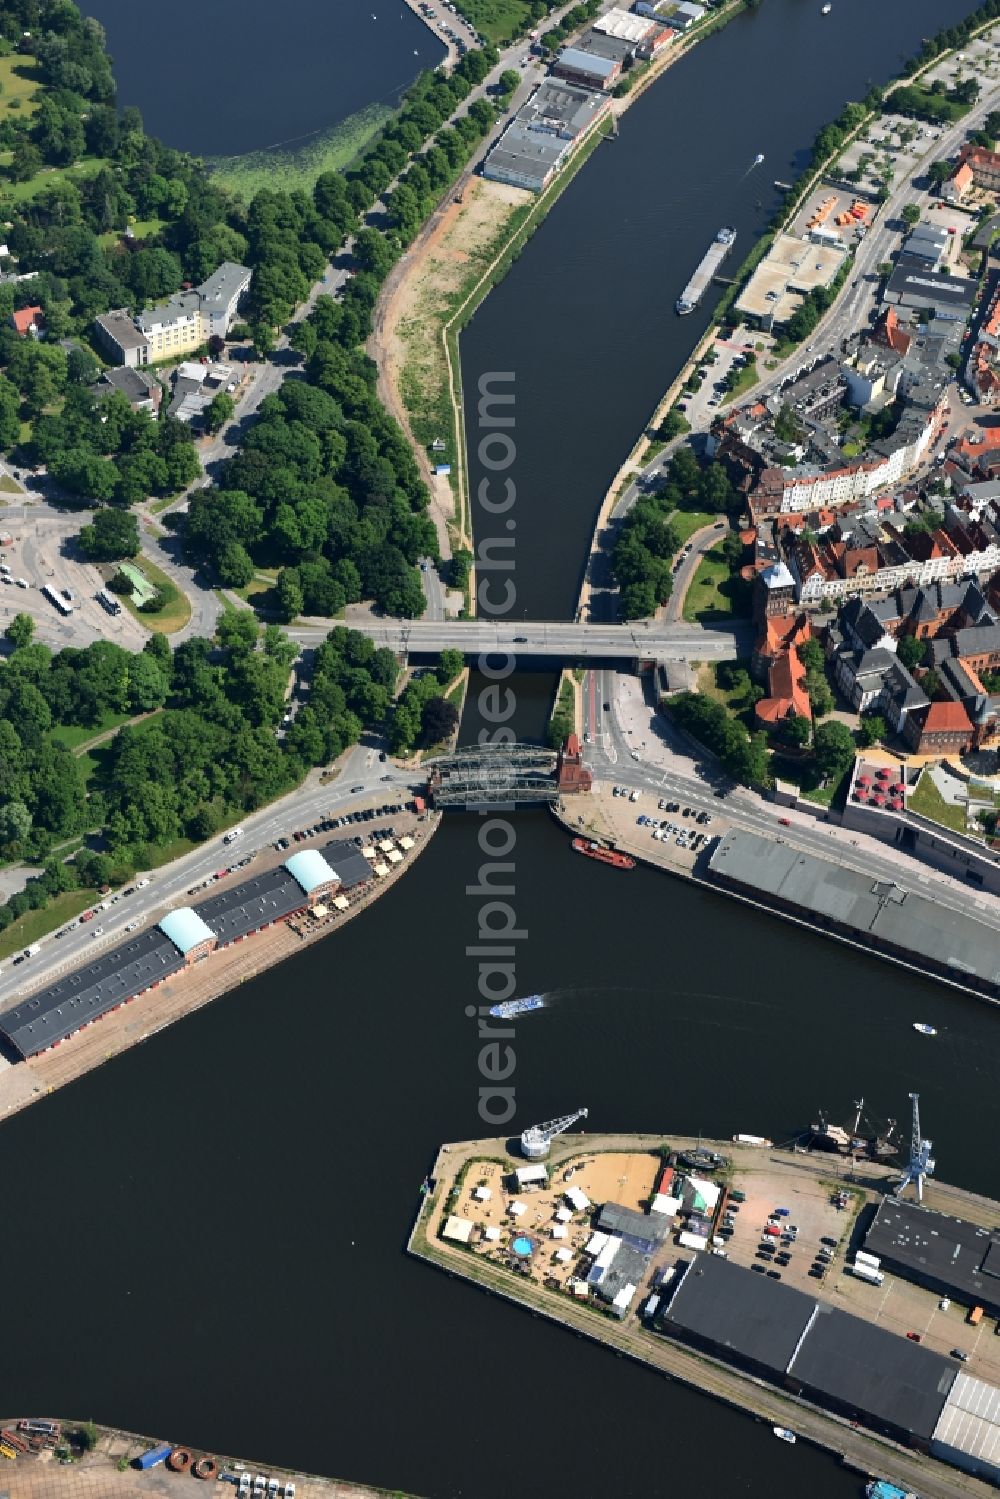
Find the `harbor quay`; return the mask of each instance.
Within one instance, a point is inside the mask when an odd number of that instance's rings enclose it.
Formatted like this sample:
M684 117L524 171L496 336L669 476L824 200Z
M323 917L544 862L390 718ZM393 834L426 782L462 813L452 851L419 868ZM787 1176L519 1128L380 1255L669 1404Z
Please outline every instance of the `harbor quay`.
M569 832L586 836L639 862L674 875L841 942L992 1003L1000 1002L1000 932L988 913L948 890L939 898L901 861L897 870L872 870L861 849L830 848L830 853L807 851L796 843L794 829L778 816L776 828L763 818L728 812L725 797L716 803L706 825L664 811L669 791L657 799L648 789L633 800L630 789L594 779L589 796L554 801L551 812ZM679 807L684 794L674 793L670 806Z
M994 1254L1000 1258L1000 1203L941 1182L926 1180L921 1204L896 1193L901 1173L883 1159L793 1145L782 1149L753 1134L719 1142L678 1136L563 1133L551 1139L544 1159L529 1158L515 1140L487 1139L442 1145L427 1181L407 1248L430 1264L766 1422L787 1440L805 1440L838 1455L862 1479L882 1479L928 1499L986 1496L1000 1481L1000 1300L988 1316L978 1298Z
M264 1494L275 1499L382 1499L390 1491L336 1479L278 1469L247 1459L228 1458L93 1423L47 1418L11 1418L0 1421L0 1448L7 1448L0 1492L8 1499L137 1499L194 1493L223 1496ZM415 1499L394 1489L392 1499ZM192 1477L202 1480L200 1487L189 1482Z
M0 1013L0 1121L154 1035L171 1024L330 935L367 908L405 875L439 826L441 814L426 811L418 801L419 810L392 814L393 838L369 834L368 822L361 850L342 838L325 848L344 877L334 882L321 878L310 895L287 874L290 865L310 884L310 871L321 877L331 872L318 852L324 841L318 834L296 840L298 855L275 847L253 858L243 882L223 885L205 882L216 893L190 907L161 912L160 921L91 965L67 970L39 991L18 997ZM63 1028L34 1053L14 1020L37 1001L42 1025L48 1005ZM157 954L173 943L170 964L152 978L130 957L132 944L146 944ZM74 1004L93 1002L93 1011L69 1019ZM368 799L357 803L357 812L367 815ZM146 969L152 965L143 947ZM183 928L192 927L190 941Z

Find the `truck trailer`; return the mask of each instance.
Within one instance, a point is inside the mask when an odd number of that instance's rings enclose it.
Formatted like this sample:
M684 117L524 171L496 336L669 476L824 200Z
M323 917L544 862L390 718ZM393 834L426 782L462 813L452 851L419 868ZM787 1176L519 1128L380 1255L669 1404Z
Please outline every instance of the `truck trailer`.
M169 1442L152 1448L136 1459L136 1465L141 1472L148 1470L165 1461L173 1449Z

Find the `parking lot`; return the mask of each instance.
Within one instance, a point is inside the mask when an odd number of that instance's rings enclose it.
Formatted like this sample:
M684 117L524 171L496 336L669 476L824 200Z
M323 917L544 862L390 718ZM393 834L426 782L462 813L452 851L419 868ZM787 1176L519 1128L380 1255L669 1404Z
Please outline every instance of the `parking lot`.
M853 1217L849 1205L840 1209L833 1202L831 1188L805 1176L791 1183L785 1178L773 1179L768 1172L740 1175L735 1186L746 1195L744 1203L734 1205L731 1230L722 1227L728 1255L734 1262L779 1279L809 1294L826 1291L843 1264L846 1232Z
M81 647L101 637L131 650L141 649L149 634L124 607L117 616L108 615L95 600L105 583L96 566L73 557L66 540L84 524L87 516L64 516L33 510L29 504L0 509L0 566L0 634L18 613L27 613L35 621L36 637L56 649L68 646ZM57 606L41 592L44 585L52 587L72 610L64 617Z

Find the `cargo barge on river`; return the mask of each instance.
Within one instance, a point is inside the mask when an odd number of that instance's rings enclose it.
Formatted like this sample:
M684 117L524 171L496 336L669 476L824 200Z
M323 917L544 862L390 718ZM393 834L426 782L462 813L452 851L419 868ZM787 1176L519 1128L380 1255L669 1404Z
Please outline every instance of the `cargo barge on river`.
M722 262L728 254L736 238L736 229L730 226L722 226L674 306L678 315L687 315L695 310Z

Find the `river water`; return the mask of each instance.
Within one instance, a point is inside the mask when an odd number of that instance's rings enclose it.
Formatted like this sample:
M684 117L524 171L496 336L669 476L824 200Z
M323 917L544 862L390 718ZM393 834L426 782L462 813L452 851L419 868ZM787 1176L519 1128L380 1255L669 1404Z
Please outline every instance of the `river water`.
M278 8L268 0L170 0L170 5L149 5L130 0L81 0L81 9L103 23L114 62L120 104L139 106L148 132L173 147L206 156L229 156L280 146L292 151L375 101L391 106L420 70L439 65L445 49L402 0L286 0Z
M466 894L481 864L478 818L449 818L410 876L332 940L240 989L4 1125L6 1292L0 1411L71 1412L208 1447L433 1496L647 1496L673 1490L771 1499L775 1489L835 1499L858 1495L858 1481L805 1445L777 1450L766 1428L404 1256L421 1180L439 1143L479 1135L477 1041L464 1009L475 997L478 901ZM573 857L558 826L538 813L516 818L517 910L523 928L517 992L547 991L551 1006L517 1025L517 1127L586 1104L593 1129L792 1135L824 1107L837 1118L855 1097L905 1120L908 1091L918 1088L942 1177L997 1196L1000 1034L991 1008L648 870L625 876ZM542 549L558 615L571 607L588 526L606 478L697 332L699 314L675 328L669 308L710 231L734 213L748 241L752 208L702 195L722 159L768 151L767 176L786 176L817 127L859 83L857 53L876 77L962 7L930 0L839 0L822 34L812 0L766 0L760 11L695 51L629 115L619 143L600 149L465 338L466 385L483 369L518 367L519 521ZM545 606L540 560L527 556L523 596L534 611ZM620 259L626 210L638 216L628 275L605 275ZM644 215L666 226L665 195L691 232L667 242ZM540 715L540 676L517 679L527 719ZM634 206L617 195L619 173L644 188ZM580 367L580 327L592 328L590 367ZM909 1028L917 1017L940 1027L932 1043ZM504 344L497 303L522 333Z

